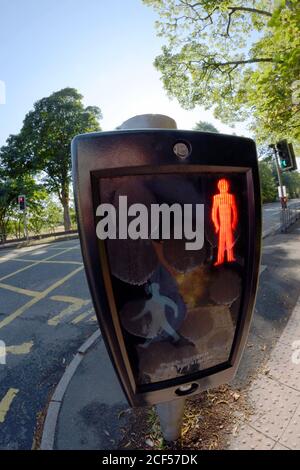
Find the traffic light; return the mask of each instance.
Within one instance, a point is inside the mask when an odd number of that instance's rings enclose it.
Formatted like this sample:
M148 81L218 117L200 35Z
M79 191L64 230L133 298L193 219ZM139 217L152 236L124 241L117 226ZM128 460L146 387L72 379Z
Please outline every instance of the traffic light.
M289 144L285 138L284 140L280 141L276 144L278 154L280 165L282 171L289 171L293 170L297 168L295 156L293 150L292 144Z
M19 210L23 211L26 210L26 199L25 195L19 195L18 198Z
M247 337L255 299L260 259L261 227L261 202L256 147L251 139L191 131L145 129L141 130L122 130L77 136L72 142L72 158L74 190L82 253L96 313L107 348L129 402L134 406L170 401L230 381L236 372Z
M297 164L296 157L294 151L293 146L290 142L289 144L288 142L289 152L291 156L292 163L292 167L291 170L297 170Z

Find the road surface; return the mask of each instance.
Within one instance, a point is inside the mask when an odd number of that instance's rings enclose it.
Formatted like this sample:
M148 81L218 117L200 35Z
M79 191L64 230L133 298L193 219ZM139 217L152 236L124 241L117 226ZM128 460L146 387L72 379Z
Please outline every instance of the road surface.
M280 219L281 205L278 201L273 203L265 204L263 206L263 232L264 232L272 228L273 228L277 227L280 222ZM288 207L293 208L295 205L300 204L300 199L293 199L288 202Z
M0 449L31 449L37 420L46 405L54 388L79 346L96 330L97 326L84 273L80 249L78 239L10 251L0 251L0 340L6 344L6 357L0 354Z

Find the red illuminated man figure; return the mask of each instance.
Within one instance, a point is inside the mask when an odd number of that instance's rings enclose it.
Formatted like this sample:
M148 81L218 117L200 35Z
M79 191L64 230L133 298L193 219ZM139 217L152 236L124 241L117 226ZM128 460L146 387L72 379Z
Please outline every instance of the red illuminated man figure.
M235 261L233 249L234 241L234 232L237 226L237 219L238 219L236 202L234 195L229 193L229 183L225 178L218 180L218 188L220 193L213 196L212 219L215 228L215 232L219 234L218 245L218 252L216 265L224 264L225 250L227 251L227 261L231 262Z

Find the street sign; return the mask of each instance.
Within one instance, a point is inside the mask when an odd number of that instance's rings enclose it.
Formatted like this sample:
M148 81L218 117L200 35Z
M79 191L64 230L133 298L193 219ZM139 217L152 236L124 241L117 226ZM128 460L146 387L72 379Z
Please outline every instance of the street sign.
M192 131L145 129L141 130L122 130L77 136L72 144L73 182L83 259L98 321L112 361L129 402L134 406L170 401L230 381L235 374L247 338L256 294L260 257L261 231L261 202L256 149L253 141L245 138Z
M281 192L281 188L279 185L278 188L278 197L280 197L278 198L287 197L286 186L282 186L282 191Z

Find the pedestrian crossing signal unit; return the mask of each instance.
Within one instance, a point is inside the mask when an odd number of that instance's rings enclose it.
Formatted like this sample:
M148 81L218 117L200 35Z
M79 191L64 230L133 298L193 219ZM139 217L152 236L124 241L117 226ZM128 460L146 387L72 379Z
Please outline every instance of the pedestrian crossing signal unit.
M25 195L19 195L18 198L19 210L24 211L26 208L26 199Z
M297 165L295 156L292 144L288 143L286 139L279 141L276 145L277 150L279 159L280 166L282 171L291 171L297 169Z
M297 170L297 162L293 146L291 143L288 143L289 150L290 156L291 154L292 166L291 171L293 170Z
M95 310L107 349L129 403L133 406L166 402L228 382L234 377L247 339L255 300L259 272L261 237L261 205L258 167L255 143L250 139L202 132L167 129L140 129L95 133L77 136L72 143L73 182L82 253Z

